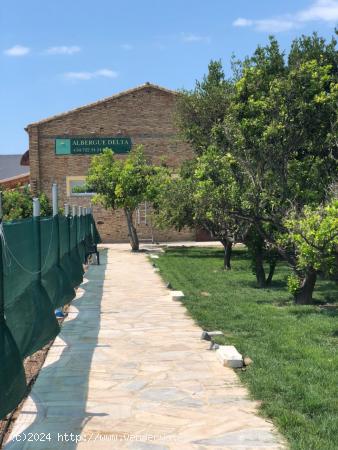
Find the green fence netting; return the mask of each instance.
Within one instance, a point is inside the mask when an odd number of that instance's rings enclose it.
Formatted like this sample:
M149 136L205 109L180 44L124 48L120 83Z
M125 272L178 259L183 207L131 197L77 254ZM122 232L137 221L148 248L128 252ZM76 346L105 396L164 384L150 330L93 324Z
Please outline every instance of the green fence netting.
M78 217L77 216L69 218L70 240L70 257L72 264L71 266L72 270L72 274L73 286L77 286L81 284L83 280L83 276L84 272L82 264L83 260L80 255L80 252L78 246L79 241L78 232Z
M77 245L78 251L80 258L83 263L85 262L86 251L85 242L85 235L86 231L85 226L85 216L81 216L77 218Z
M25 374L20 353L16 344L5 322L4 309L4 286L3 279L4 275L3 270L2 247L0 239L0 363L0 417L15 408L25 394L26 390L26 383Z
M58 215L52 218L32 218L0 223L0 392L0 419L16 407L26 392L26 384L22 360L41 348L58 334L59 326L55 316L54 309L67 303L75 296L74 287L79 285L83 278L83 265L88 250L87 242L96 243L100 241L92 215L71 218Z
M55 317L53 304L41 282L41 268L47 263L46 259L42 261L40 239L40 218L26 219L2 224L5 240L4 257L4 280L5 314L6 322L14 338L23 357L30 355L42 347L58 334L59 330L58 322Z
M96 244L101 243L102 241L99 233L96 226L96 223L92 215L88 215L88 219L89 227L88 232L93 240L93 243Z
M43 265L42 272L42 283L48 294L55 308L67 304L74 296L74 290L71 281L61 267L60 256L60 244L59 221L58 216L41 219L40 225L41 229L41 249Z

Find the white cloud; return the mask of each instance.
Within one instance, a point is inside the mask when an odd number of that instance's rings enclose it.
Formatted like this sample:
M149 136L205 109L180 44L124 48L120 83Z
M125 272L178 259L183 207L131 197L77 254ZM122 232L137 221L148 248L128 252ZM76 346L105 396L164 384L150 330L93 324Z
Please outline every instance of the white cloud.
M96 71L90 72L85 71L81 72L68 72L64 74L64 78L71 80L90 80L94 78L102 77L111 78L115 78L119 75L118 74L117 72L109 69L101 69Z
M95 76L101 76L111 78L116 78L118 75L119 74L115 71L108 69L102 69L95 72L94 73Z
M5 54L9 56L22 56L26 55L30 52L30 48L24 46L18 45L14 45L14 46L5 50L4 53Z
M304 22L311 21L315 21L336 22L338 19L338 0L316 0L314 4L307 9L299 12L298 17L299 20Z
M290 20L284 19L284 18L253 20L241 18L237 18L233 23L234 26L239 27L252 27L256 31L266 32L271 33L276 33L290 30L299 26L297 22Z
M277 33L279 32L288 31L299 26L298 25L297 23L291 20L275 19L262 19L264 20L259 20L255 21L255 29L258 31Z
M233 26L240 27L251 27L256 31L275 33L286 31L299 27L306 22L322 21L333 25L338 19L338 0L316 0L311 6L298 12L292 16L290 14L278 17L256 20L244 18L238 18L233 22Z
M237 18L233 23L234 26L239 27L244 27L253 25L254 21L252 20L247 19L243 18Z
M131 44L125 43L124 45L123 43L120 47L124 50L129 51L133 49L134 48Z
M75 53L77 53L81 51L81 48L78 46L73 45L75 46L57 46L49 47L46 51L45 53L52 55L60 55L64 54L67 55L71 55Z
M190 43L204 42L209 43L211 39L210 38L209 36L205 36L199 35L192 33L181 33L181 37L183 41L183 42Z

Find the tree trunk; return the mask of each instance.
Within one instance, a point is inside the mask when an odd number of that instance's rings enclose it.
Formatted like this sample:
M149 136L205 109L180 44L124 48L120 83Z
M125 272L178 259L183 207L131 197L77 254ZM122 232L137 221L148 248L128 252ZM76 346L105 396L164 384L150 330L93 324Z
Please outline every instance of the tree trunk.
M259 288L264 288L266 285L266 279L265 272L263 264L263 252L259 251L257 251L255 255L255 271L257 282Z
M136 228L134 227L132 215L132 211L128 208L124 208L124 210L127 222L128 228L128 235L132 251L138 251L139 249L139 240L137 234Z
M229 240L223 240L221 241L224 247L224 269L227 270L231 270L231 261L232 249L233 243Z
M270 262L269 272L268 276L266 280L266 286L270 286L272 281L273 276L274 274L277 261L275 260L274 260Z
M314 303L312 297L317 277L317 271L313 269L310 269L305 275L305 276L302 281L299 291L296 293L295 298L295 303L305 305Z
M338 281L338 246L336 246L335 259L335 268L333 278L337 283Z

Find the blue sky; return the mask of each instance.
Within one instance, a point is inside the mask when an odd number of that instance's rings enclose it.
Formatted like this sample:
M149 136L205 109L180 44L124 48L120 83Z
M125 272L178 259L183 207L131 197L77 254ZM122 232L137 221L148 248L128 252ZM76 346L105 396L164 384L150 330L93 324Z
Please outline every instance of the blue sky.
M196 79L200 79L206 71L209 59L222 59L227 74L229 74L229 61L233 51L239 58L251 54L257 45L266 43L269 34L275 34L284 50L288 48L292 39L303 33L308 34L315 30L325 37L330 37L338 20L338 0L285 0L281 1L261 0L122 0L1 0L0 9L0 103L1 135L0 154L23 153L28 147L28 139L24 127L29 123L105 97L148 81L173 89L192 88Z

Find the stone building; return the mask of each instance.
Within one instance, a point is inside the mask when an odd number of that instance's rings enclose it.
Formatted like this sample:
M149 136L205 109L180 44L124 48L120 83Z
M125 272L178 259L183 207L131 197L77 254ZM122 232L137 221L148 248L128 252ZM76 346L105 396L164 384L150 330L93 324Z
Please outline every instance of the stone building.
M120 158L124 158L131 148L139 144L143 145L145 153L150 161L156 164L164 159L169 167L179 167L183 161L192 157L192 149L179 139L173 121L173 115L177 93L152 84L147 83L138 87L120 93L104 99L28 125L26 129L29 135L30 180L33 192L42 191L50 196L52 183L56 182L59 187L60 202L72 205L90 206L92 194L76 192L75 187L84 183L91 157L94 153L98 153L105 147L111 147ZM179 232L174 230L160 231L153 228L148 204L141 204L135 215L135 223L141 240L167 241L196 239L195 232L190 230ZM123 211L108 211L94 205L93 210L101 237L106 242L124 242L128 240L127 228Z

